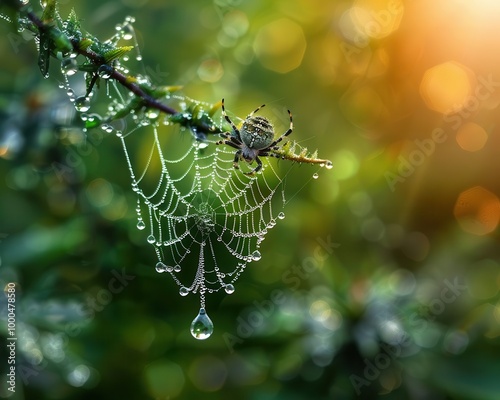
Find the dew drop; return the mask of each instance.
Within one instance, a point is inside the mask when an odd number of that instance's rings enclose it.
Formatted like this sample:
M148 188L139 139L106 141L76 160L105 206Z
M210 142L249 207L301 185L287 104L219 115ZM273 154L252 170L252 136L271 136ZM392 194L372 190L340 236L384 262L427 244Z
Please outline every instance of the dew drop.
M333 167L333 163L331 161L327 161L325 165L325 168L328 169L332 169Z
M151 244L155 243L156 240L154 236L153 235L149 235L147 238L147 242Z
M90 108L90 100L88 97L84 96L79 96L81 97L76 98L74 104L76 110L80 112L85 112L89 110Z
M181 270L181 269L180 265L177 265L172 269L176 272L180 272Z
M234 285L230 284L227 284L224 289L227 294L231 294L234 293L235 290Z
M200 308L199 312L195 319L192 321L190 329L192 336L196 339L200 340L204 340L211 336L213 332L213 324L211 320L207 314L204 308Z
M155 268L158 273L162 273L166 271L166 266L163 262L159 262L157 263Z
M133 37L133 32L134 34L133 27L129 24L125 24L122 28L122 32L123 32L122 36L124 40L131 40Z
M111 66L104 64L98 68L97 72L100 78L104 79L108 79L111 77L113 70L113 69Z
M256 250L252 253L251 258L251 260L255 261L259 261L261 258L261 253L257 250Z
M136 224L137 228L137 229L141 230L145 229L145 225L146 226L143 220L141 219L142 220L138 220L137 225Z
M319 175L316 173L314 173L312 177L314 179L318 179Z
M66 58L62 60L61 65L61 69L62 73L68 76L71 76L75 74L78 70L77 63L75 59L73 58Z
M189 290L189 289L183 286L181 288L180 286L179 293L182 297L183 295L183 297L188 295L190 291Z
M159 115L159 111L155 109L148 109L145 114L147 118L152 119L156 119Z
M166 267L166 271L168 272L172 272L174 268L173 266L169 265Z
M285 216L284 212L280 212L278 215L278 218L282 220L286 217Z
M85 127L88 129L94 128L100 125L101 123L101 116L98 114L93 113L93 114L88 115L87 121L85 121Z

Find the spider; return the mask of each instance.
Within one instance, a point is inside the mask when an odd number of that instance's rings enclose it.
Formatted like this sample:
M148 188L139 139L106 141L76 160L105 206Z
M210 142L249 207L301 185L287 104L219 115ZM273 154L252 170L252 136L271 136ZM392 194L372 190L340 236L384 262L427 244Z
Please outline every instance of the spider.
M290 123L289 129L275 140L274 137L274 127L267 118L253 115L266 105L264 104L249 114L244 121L240 129L238 129L225 112L224 99L222 99L222 114L227 122L232 126L232 132L227 132L219 134L226 140L220 140L215 144L226 144L237 149L233 163L235 169L239 169L238 162L242 159L250 164L254 161L258 164L252 171L244 173L247 175L253 175L262 169L263 164L259 157L272 156L269 151L279 149L276 145L293 132L293 124L291 111L287 110L289 115Z

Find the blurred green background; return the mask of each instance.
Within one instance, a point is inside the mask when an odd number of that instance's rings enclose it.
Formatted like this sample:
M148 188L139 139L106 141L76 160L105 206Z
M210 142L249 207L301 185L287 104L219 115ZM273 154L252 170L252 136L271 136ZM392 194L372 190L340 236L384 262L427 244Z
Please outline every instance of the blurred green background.
M6 21L0 22L0 283L16 282L17 354L17 387L13 397L2 378L0 397L20 399L235 399L437 399L498 399L500 395L500 279L498 229L500 218L499 148L500 56L500 4L491 0L406 1L390 0L329 1L159 0L60 2L63 18L74 7L85 29L103 40L113 34L115 25L132 14L145 71L156 84L184 85L183 94L212 104L224 97L231 112L242 117L264 102L278 132L287 128L287 107L293 112L295 128L292 138L334 162L333 170L319 170L319 179L311 180L315 168L295 166L287 185L290 196L285 219L270 231L261 248L262 259L244 271L232 296L208 296L209 313L216 329L207 341L194 341L188 329L199 304L195 297L180 298L175 283L154 271L155 254L137 229L129 175L118 138L93 130L82 136L81 124L54 74L45 81L38 72L35 42L28 33L18 34ZM2 298L2 336L7 335L6 301ZM7 366L2 348L2 369Z

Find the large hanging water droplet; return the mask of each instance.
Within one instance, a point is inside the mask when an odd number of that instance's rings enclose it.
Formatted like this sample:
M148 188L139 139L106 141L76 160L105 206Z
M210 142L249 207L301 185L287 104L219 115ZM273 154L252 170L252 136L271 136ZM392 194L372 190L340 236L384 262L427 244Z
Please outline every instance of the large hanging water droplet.
M66 58L61 61L61 67L62 73L68 76L71 76L75 74L78 70L77 63L75 59L73 58Z
M314 173L312 177L314 179L318 179L319 176L318 173Z
M155 268L158 273L162 273L165 272L167 267L166 266L163 262L159 262L157 263Z
M256 250L252 253L251 258L254 261L259 261L261 258L261 253L257 250Z
M185 295L186 297L189 293L190 292L189 289L183 286L179 289L179 294L184 297Z
M280 212L278 215L278 218L282 220L286 217L285 216L284 212Z
M76 110L80 112L85 112L89 110L90 108L90 100L88 97L84 96L81 96L76 99L75 100L74 105Z
M155 243L156 240L154 236L153 235L149 235L147 238L147 242L151 244Z
M146 226L143 220L141 219L142 220L138 220L137 225L137 229L141 230L145 229L145 225Z
M328 160L325 165L326 169L331 169L333 168L333 164L332 162Z
M192 321L190 330L193 337L199 340L204 340L211 336L213 332L213 324L211 320L206 313L205 308L200 308L199 312L196 318Z
M227 284L224 289L227 294L231 294L234 293L235 290L234 285L230 284Z

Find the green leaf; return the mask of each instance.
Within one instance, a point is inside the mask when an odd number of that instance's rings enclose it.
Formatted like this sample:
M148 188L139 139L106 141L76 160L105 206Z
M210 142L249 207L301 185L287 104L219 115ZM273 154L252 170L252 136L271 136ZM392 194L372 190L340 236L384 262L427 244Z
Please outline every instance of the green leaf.
M49 34L51 41L52 39L53 46L56 51L60 51L63 53L68 53L72 51L73 47L71 42L69 38L62 32L57 28L54 27L49 30Z
M42 14L41 18L44 23L51 23L55 18L57 14L57 0L47 0L46 3L44 10Z
M84 38L80 40L78 44L78 48L81 50L85 50L93 44L93 42L91 39L87 38Z
M123 46L107 51L104 55L105 63L108 63L121 57L133 49L133 46Z

